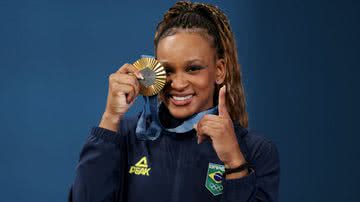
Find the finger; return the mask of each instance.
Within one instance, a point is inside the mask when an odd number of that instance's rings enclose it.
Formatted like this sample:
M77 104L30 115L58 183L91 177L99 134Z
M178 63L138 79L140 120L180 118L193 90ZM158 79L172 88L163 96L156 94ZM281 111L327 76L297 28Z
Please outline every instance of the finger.
M202 119L203 124L205 124L213 126L223 126L225 123L225 125L230 123L231 125L231 119L229 119L226 117L224 117L216 115L210 114L206 114Z
M143 75L140 72L136 67L131 64L125 63L127 64L125 64L121 67L119 69L116 73L128 74L133 75L138 79L144 79Z
M202 117L201 121L203 122L206 121L204 122L211 121L218 122L221 118L217 115L211 114L206 114Z
M193 125L193 127L197 132L197 123Z
M201 135L205 135L210 137L211 138L215 138L216 136L223 135L218 132L220 128L221 129L222 129L222 125L220 123L212 122L211 121L207 122L204 121L201 125L198 125L198 134Z
M203 142L207 139L211 139L210 140L214 137L212 137L212 133L215 131L214 128L211 127L207 125L201 125L203 126L199 126L198 129L199 132L197 133L198 139L198 144L202 143Z
M224 84L224 86L220 88L219 93L219 99L218 104L219 116L230 117L230 115L228 113L226 105L226 101L225 97L226 93L226 87Z
M203 136L207 134L204 134L203 129L202 131L205 120L205 118L206 114L205 116L201 118L198 122L198 123L195 124L195 126L197 133L198 136Z
M198 130L198 124L194 124L193 128L194 126L194 128L197 132L197 143L200 144L204 141L206 140L207 136L201 133L202 132Z
M210 114L206 114L198 123L197 125L198 133L203 134L205 134L211 138L211 139L216 138L220 136L222 136L225 134L221 131L226 131L226 128L230 122L231 125L231 120L229 123L229 119L224 117L219 116Z
M137 96L140 90L140 85L138 80L133 76L132 76L125 74L115 74L117 73L113 74L109 77L110 83L115 82L116 82L120 84L124 84L133 85L136 91L136 96Z
M224 118L217 115L207 114L201 119L200 125L201 123L201 126L208 125L215 128L222 128L223 126L224 120L223 120Z
M208 137L205 135L198 135L197 138L198 136L197 143L200 144L205 141Z
M138 85L139 83L135 77L127 74L123 74L115 73L110 75L109 80L112 81L117 82L121 84L121 83L126 84Z
M129 104L134 100L136 96L135 95L135 90L134 86L127 84L112 83L111 87L113 96L115 97L118 96L122 96L124 93L126 97L126 101L128 105Z
M215 120L208 120L206 119L208 118L204 117L196 124L194 124L194 127L197 132L198 142L198 144L202 143L205 140L209 138L210 140L219 134L220 134L219 129L223 127L222 126L218 116L215 116L218 118Z

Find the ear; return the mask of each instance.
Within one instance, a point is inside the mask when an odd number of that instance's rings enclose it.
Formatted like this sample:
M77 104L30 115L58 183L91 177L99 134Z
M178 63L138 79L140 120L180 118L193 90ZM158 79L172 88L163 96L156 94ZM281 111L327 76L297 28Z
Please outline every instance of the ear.
M220 84L224 83L226 72L226 67L225 60L223 58L219 58L218 60L217 58L216 65L216 79L215 77L216 84L220 85Z

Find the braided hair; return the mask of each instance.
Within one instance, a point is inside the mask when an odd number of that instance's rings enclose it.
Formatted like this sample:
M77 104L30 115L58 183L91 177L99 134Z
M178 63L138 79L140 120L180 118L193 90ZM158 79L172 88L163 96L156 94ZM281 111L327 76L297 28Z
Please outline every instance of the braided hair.
M218 8L209 4L182 1L178 2L165 13L161 22L157 26L154 40L155 52L156 52L159 41L167 36L174 35L180 30L184 30L192 32L203 32L212 38L213 44L216 50L217 57L225 60L226 72L224 83L215 87L214 100L217 103L219 90L222 85L226 85L226 105L229 113L233 121L238 121L242 127L248 127L248 115L246 111L245 94L241 79L240 66L238 62L237 50L235 40L228 20L224 13Z

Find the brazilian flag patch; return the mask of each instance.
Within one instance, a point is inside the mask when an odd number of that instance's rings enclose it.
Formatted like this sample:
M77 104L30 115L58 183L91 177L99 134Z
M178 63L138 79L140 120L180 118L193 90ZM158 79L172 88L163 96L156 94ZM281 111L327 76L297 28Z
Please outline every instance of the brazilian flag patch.
M222 183L223 175L225 171L225 169L224 165L209 163L207 174L206 182L205 183L205 187L215 196L219 195L223 193L223 187Z

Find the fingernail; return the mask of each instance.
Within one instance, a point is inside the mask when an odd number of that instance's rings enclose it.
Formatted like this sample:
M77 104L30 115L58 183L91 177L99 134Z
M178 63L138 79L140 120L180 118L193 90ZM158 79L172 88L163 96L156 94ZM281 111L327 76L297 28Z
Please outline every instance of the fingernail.
M144 79L143 75L139 72L138 71L138 76L142 81Z

